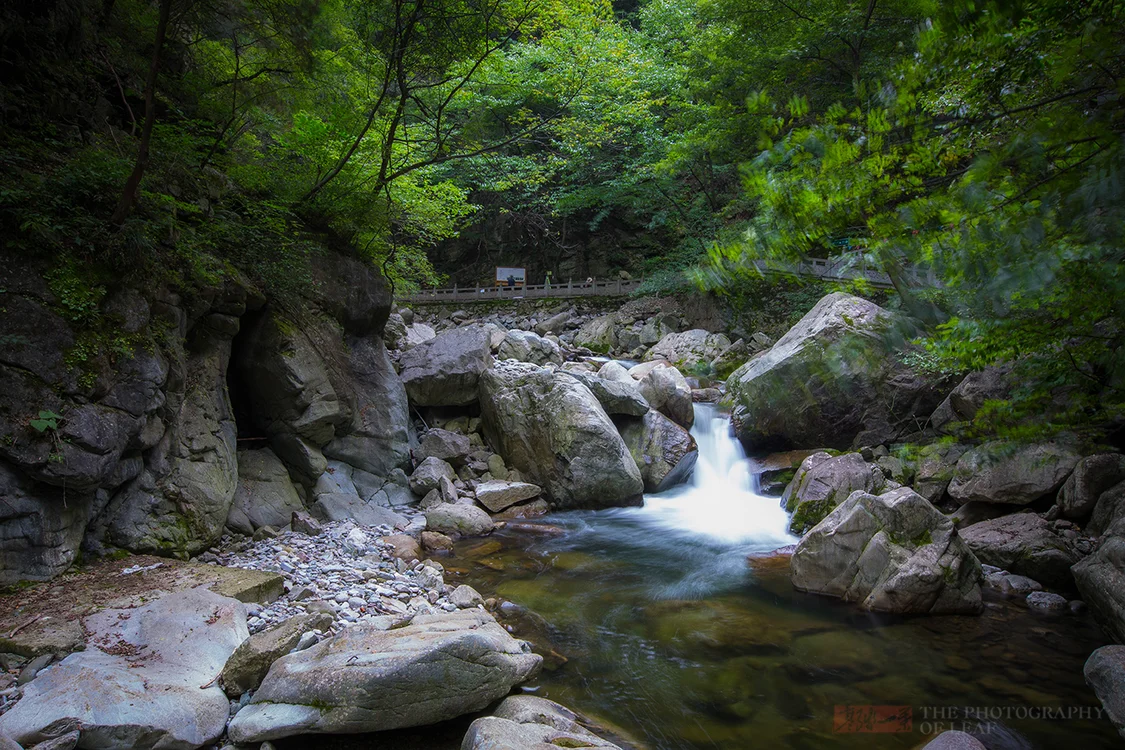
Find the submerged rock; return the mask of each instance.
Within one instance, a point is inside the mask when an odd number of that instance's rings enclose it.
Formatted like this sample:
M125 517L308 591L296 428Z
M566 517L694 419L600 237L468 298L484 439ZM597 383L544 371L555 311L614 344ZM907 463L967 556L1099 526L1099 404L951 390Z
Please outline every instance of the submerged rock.
M858 490L816 526L798 544L791 561L791 581L798 590L827 595L859 603L866 609L889 612L927 614L978 613L982 610L980 564L957 533L951 520L907 487L876 496Z
M490 615L476 608L446 614L416 616L407 626L390 630L380 629L378 625L357 625L311 648L283 657L274 663L252 701L232 719L228 734L234 743L256 743L299 734L365 733L437 723L483 708L535 674L543 660L526 643L513 639Z

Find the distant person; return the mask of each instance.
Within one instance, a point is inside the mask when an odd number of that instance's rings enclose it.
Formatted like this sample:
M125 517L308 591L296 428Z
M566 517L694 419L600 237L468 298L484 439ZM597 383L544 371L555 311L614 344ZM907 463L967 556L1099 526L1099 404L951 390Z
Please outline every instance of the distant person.
M588 285L595 283L593 277L588 277L585 283Z
M514 275L509 275L506 280L508 288L514 288L516 284L516 280Z
M547 271L545 275L545 289L548 290L550 289L551 281L551 272Z

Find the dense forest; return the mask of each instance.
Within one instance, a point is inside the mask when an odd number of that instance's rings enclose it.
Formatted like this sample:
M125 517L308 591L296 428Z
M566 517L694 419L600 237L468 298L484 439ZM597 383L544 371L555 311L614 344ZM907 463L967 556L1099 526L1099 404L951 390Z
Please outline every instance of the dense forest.
M272 294L294 293L308 280L311 245L349 248L383 270L397 290L487 280L494 264L521 262L534 277L643 276L647 293L697 288L738 300L761 292L748 260L844 254L892 273L900 305L930 325L920 366L957 373L1002 361L1019 361L1031 374L1018 398L991 411L990 429L1021 430L1021 414L1036 413L1035 428L1114 431L1122 418L1123 279L1125 4L1118 2L968 2L806 0L53 0L13 0L0 9L0 236L8 250L51 258L53 283L71 319L96 329L103 280L125 275L189 286L238 272ZM941 283L924 291L912 289L904 269L923 270Z

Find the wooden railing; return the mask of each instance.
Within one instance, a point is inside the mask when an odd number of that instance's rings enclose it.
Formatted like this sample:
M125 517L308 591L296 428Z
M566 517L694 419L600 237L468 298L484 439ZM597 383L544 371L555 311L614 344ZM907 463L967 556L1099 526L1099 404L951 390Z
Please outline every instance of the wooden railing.
M628 295L640 287L642 280L595 281L590 283L545 284L509 287L505 286L434 289L423 290L399 297L400 303L431 304L450 302L475 302L551 298L610 297ZM794 264L782 264L761 260L754 261L755 266L764 274L789 275L833 281L850 281L863 280L875 288L893 288L889 275L880 270L869 268L854 256L840 256L829 259L807 257ZM932 273L909 267L902 270L906 281L914 286L937 286L938 282Z

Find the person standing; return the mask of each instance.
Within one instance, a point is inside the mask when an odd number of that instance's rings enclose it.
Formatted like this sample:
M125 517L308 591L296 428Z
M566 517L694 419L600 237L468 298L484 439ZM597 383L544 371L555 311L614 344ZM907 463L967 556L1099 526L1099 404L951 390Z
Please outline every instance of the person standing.
M550 290L551 280L551 271L547 271L545 277L545 290L548 291Z

